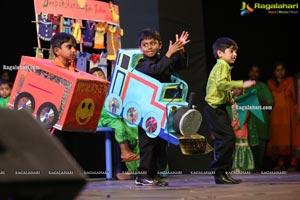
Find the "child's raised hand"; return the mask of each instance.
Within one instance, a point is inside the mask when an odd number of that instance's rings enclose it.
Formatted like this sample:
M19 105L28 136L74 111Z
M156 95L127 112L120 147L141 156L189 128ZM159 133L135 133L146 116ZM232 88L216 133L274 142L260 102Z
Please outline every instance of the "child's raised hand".
M190 41L189 39L188 41L189 33L185 31L183 31L180 37L179 37L177 33L176 35L176 39L174 43L170 40L169 42L169 46L168 50L166 54L167 57L171 57L175 52L180 52L178 51L184 52L184 48L185 44L189 43Z
M176 41L181 41L181 44L185 45L186 44L190 42L190 40L188 40L189 34L187 31L183 31L180 37L179 37L177 33L176 35Z

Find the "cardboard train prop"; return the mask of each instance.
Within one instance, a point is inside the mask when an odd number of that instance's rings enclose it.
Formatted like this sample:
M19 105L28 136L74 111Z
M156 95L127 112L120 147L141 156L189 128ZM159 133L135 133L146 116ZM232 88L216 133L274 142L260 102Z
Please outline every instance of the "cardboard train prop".
M65 131L86 132L96 132L96 130L109 85L108 81L101 79L82 71L72 72L55 65L52 60L26 56L22 56L12 91L8 107L16 110L25 109L32 113L35 118L44 124L46 128L54 127L54 128Z
M155 79L135 69L135 67L143 55L139 49L119 49L117 55L117 59L115 60L113 72L105 103L106 110L113 116L122 116L128 125L136 125L142 127L150 138L160 137L173 145L180 145L183 154L192 154L209 152L207 150L208 145L205 138L197 133L202 121L202 116L200 112L192 107L186 100L188 92L188 86L186 82L177 77L172 76L169 83L162 83Z

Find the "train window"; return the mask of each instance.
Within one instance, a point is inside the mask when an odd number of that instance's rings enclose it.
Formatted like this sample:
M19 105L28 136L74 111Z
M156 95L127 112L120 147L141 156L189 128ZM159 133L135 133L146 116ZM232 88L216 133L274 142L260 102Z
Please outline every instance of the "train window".
M181 101L183 96L183 92L182 88L178 87L176 86L178 85L171 85L173 86L168 86L164 88L162 97L162 101L171 101L169 100L176 101Z
M120 64L121 68L122 68L127 70L129 66L130 57L128 55L124 54L123 53L122 61L121 62L121 66Z
M119 66L120 65L120 61L121 53L118 53L117 56L117 65Z

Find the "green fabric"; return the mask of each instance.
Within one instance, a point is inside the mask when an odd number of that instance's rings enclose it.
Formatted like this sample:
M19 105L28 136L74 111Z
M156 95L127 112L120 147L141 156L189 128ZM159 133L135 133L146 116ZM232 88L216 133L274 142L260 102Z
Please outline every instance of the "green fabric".
M123 121L125 129L128 137L127 137L131 148L133 153L137 154L141 153L139 152L138 141L138 127L136 126L133 127L129 126L124 122ZM135 160L137 161L125 162L125 166L126 165L128 171L131 172L136 172L139 165L139 160Z
M235 150L233 156L233 163L232 170L235 171L244 171L253 170L254 168L254 160L252 152L247 140L243 139L236 139L236 145Z
M257 117L261 122L262 123L264 123L264 120L262 112L258 99L257 94L256 95L257 91L254 89L253 89L248 92L246 92L242 95L238 97L235 98L235 102L238 104L238 108L237 111L239 115L240 122L241 128L244 123L247 111L248 109L250 112L250 113Z
M232 81L231 78L231 71L232 67L225 61L221 59L218 59L217 62L211 71L209 75L209 76L206 88L206 95L205 100L211 107L216 108L220 105L225 104L232 102L232 97L231 90L234 88L242 88L243 86L243 82L242 80L238 81Z
M123 121L121 117L114 117L109 114L103 106L100 119L98 123L98 127L110 127L114 129L115 134L115 138L118 143L122 143L123 142L128 141L133 153L139 154L138 141L138 127L136 126L132 126L134 127L129 126ZM139 160L135 160L137 161L126 162L125 164L129 172L133 172L136 171L139 164Z
M269 129L269 124L270 120L269 115L270 110L268 110L262 109L262 114L264 119L264 123L260 121L257 117L257 116L250 114L248 122L249 140L250 147L258 144L259 139L261 139L268 140L270 136ZM255 89L257 92L258 99L267 103L267 106L273 106L274 102L274 100L271 92L267 85L264 82L258 81L257 82L254 86L245 89L245 92L252 91L250 90Z
M248 124L247 122L248 130L248 141L250 146L254 146L259 145L259 136L257 126L257 122L261 120L258 120L255 116L250 113L249 117L248 118Z
M8 97L4 98L0 98L0 108L7 108L7 105L9 101L10 97L9 95Z

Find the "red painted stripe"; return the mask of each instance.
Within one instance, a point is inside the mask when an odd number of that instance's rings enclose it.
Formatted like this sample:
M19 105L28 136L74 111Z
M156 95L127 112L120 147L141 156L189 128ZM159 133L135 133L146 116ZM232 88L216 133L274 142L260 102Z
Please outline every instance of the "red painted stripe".
M122 96L122 101L124 101L127 91L130 79L134 79L148 86L154 90L154 92L151 99L150 104L162 110L164 114L161 122L161 126L162 128L164 124L166 119L166 111L165 106L164 106L160 104L156 101L155 102L156 95L157 97L158 86L136 75L132 73L128 73L128 77L125 82L123 91Z
M49 94L53 94L53 93L49 91L39 87L35 85L29 83L28 85L32 87L40 90L45 92Z

